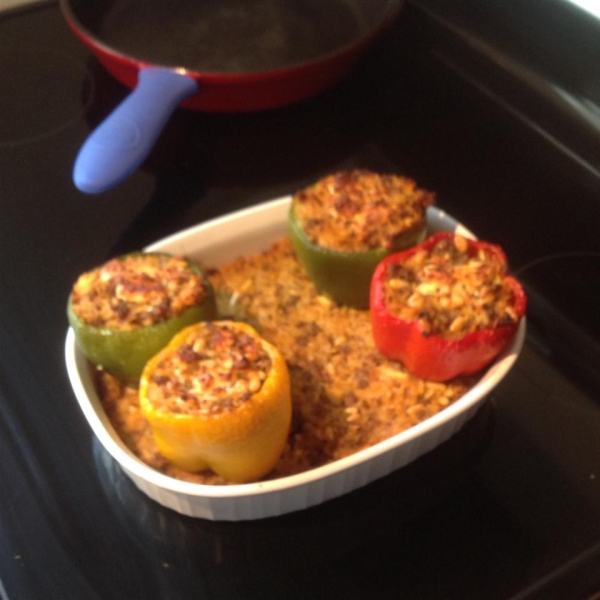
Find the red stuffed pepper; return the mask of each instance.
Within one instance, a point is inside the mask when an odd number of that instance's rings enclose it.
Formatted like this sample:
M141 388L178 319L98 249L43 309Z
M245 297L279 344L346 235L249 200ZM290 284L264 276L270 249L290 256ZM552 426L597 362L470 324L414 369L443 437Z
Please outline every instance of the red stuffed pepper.
M450 233L437 233L411 249L391 255L380 262L372 276L370 300L374 341L380 352L390 359L401 361L409 371L422 378L438 381L446 381L457 376L475 373L490 363L513 339L526 308L526 296L519 282L507 274L507 258L500 247L486 242L473 240Z

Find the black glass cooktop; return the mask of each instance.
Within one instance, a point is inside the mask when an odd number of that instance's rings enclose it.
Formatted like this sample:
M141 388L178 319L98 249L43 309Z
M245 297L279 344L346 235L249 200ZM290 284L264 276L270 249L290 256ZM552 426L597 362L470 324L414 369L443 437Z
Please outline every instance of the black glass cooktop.
M216 599L327 598L564 599L591 600L600 594L600 408L598 299L600 295L600 190L535 130L517 119L431 51L439 25L429 28L427 14L411 4L343 82L310 101L265 113L220 115L180 110L171 119L148 160L125 183L99 196L83 196L72 184L71 171L78 149L91 130L128 92L108 74L67 28L54 1L0 13L0 593L1 599ZM188 518L160 506L141 493L95 439L76 402L64 369L65 303L76 275L110 257L227 212L290 193L333 170L359 166L408 174L437 195L439 205L485 239L502 244L529 294L528 332L524 350L514 369L458 434L416 462L356 492L305 511L258 521L231 523Z

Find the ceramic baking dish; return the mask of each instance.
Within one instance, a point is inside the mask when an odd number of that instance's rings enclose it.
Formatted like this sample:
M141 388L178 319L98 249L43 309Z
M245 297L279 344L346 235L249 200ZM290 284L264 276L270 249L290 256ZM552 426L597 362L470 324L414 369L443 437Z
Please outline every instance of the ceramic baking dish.
M68 330L65 349L67 370L74 392L84 414L98 439L140 490L159 503L185 515L213 520L245 520L271 517L305 509L355 490L408 464L439 445L457 432L476 411L489 393L509 372L520 352L525 334L524 318L511 345L482 375L478 383L461 398L438 414L411 428L358 453L301 474L263 482L226 486L209 486L180 481L167 476L146 465L131 452L115 432L104 411L95 389L88 362L77 348L72 330ZM192 256L206 266L218 266L235 258L267 249L274 240L286 234L286 219L290 198L286 197L253 206L190 228L152 244L145 250L158 250ZM430 231L454 231L473 238L472 233L444 212L430 206L427 213Z

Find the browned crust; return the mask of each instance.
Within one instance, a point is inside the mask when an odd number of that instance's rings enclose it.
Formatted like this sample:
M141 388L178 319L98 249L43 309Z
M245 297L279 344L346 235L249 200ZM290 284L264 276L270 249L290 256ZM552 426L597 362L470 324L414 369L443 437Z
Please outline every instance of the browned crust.
M434 203L434 194L418 188L414 180L391 174L380 174L361 169L350 171L343 171L326 177L296 194L293 199L294 216L307 238L320 247L340 251L365 251L379 248L392 249L397 238L424 227L426 220L426 207Z

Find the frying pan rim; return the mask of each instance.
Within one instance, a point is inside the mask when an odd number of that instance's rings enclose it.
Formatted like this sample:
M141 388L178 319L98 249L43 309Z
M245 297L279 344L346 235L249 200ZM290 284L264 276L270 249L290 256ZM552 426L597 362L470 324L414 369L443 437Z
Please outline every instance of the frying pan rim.
M113 60L129 63L139 69L158 68L167 69L192 78L208 81L221 82L227 81L233 83L266 79L288 73L302 71L337 59L360 49L374 38L399 15L404 4L405 0L384 0L382 4L382 12L371 26L362 31L349 42L339 46L335 49L311 59L291 64L284 67L255 71L232 72L228 71L202 71L189 68L183 65L171 65L153 62L124 53L113 46L109 45L100 37L82 24L71 5L72 0L59 0L59 7L66 21L76 34L87 44L99 49L103 54L111 56Z

